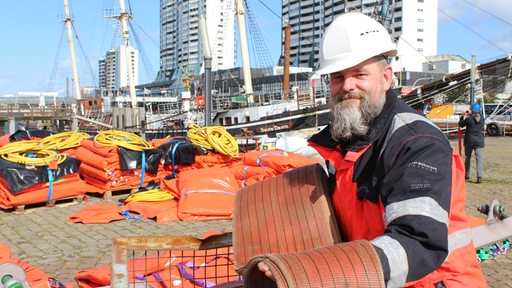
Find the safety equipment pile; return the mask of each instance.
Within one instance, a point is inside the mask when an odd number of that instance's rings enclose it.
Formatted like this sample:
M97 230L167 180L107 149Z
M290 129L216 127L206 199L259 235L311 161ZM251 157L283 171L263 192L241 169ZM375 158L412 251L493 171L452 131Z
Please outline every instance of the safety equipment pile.
M145 186L150 182L158 179L157 174L161 152L156 150L147 142L137 135L123 131L113 130L101 131L92 139L85 139L81 141L81 146L77 148L76 155L82 162L80 169L80 173L86 182L98 188L95 192L102 193L109 191L128 189Z
M64 153L70 145L60 145L55 142L54 134L50 134L50 139L35 137L26 139L28 136L42 131L22 131L25 136L18 141L12 136L21 133L16 133L10 136L10 142L0 147L0 208L9 209L17 206L40 203L47 203L59 199L84 195L92 187L81 179L79 174L80 160ZM61 139L61 143L66 139L72 139L77 136L73 134L66 134Z

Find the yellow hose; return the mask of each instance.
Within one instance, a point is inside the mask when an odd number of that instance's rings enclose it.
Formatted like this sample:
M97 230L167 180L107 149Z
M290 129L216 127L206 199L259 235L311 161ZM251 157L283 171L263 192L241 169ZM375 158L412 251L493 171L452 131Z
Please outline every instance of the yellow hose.
M191 143L209 150L214 150L221 154L228 155L234 157L238 157L239 151L238 144L236 140L224 127L220 126L215 126L201 127L196 124L191 124L187 133L187 136Z
M61 150L75 147L79 146L82 140L90 137L90 135L86 133L82 132L74 131L64 132L51 135L39 140L39 143L43 146L47 148Z
M66 154L59 154L55 151L44 147L38 141L34 140L28 140L26 141L12 142L5 145L0 148L0 152L1 158L7 161L15 163L22 164L28 166L48 166L54 161L58 164L64 162L66 158Z
M123 201L128 202L149 202L164 201L172 199L174 199L174 196L168 192L157 188L157 189L148 190L148 191L139 192L132 194Z
M100 131L94 138L95 142L101 145L106 146L117 146L125 148L131 150L135 151L150 150L154 148L146 141L139 136L133 133L116 130L108 130L106 131Z

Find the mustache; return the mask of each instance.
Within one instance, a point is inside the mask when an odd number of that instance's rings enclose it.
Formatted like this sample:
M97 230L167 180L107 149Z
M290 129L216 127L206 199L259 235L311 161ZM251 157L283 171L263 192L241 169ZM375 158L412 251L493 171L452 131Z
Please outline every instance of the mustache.
M347 99L363 99L365 94L361 92L350 92L348 93L338 93L335 98L337 102L340 102Z

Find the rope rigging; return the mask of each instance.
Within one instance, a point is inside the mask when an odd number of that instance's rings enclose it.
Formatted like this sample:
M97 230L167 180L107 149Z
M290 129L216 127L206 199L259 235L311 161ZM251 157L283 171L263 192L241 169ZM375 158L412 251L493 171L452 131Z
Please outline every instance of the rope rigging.
M132 21L129 22L130 29L133 33L134 38L145 69L144 70L147 82L151 82L157 76L151 71L155 71L152 66L143 47L143 45L138 35L135 31L133 24L132 26Z
M97 79L97 77L93 69L83 45L79 38L78 33L74 24L73 25L73 22L71 26L74 32L75 38L77 42L83 57L85 60L86 68L90 77L91 84L92 82L94 86L98 86Z
M46 92L52 91L54 90L54 86L53 86L56 80L56 76L60 60L62 42L66 34L66 27L62 26L61 34L59 38L59 42L57 48L56 54L54 62L47 85L46 90Z

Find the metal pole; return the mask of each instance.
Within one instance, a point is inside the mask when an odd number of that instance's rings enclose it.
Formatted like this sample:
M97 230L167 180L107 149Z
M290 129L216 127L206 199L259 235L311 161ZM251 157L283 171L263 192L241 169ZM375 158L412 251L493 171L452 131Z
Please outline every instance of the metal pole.
M243 0L236 0L236 11L238 22L240 38L240 43L242 58L242 62L244 79L245 93L249 103L254 102L253 93L252 78L250 68L250 64L248 48L245 21L244 15L245 13L244 7Z
M212 57L206 57L204 58L205 70L205 80L206 84L205 99L205 125L207 126L211 126L212 122L212 99L211 95L212 85L211 81Z
M475 83L476 57L475 55L472 55L471 67L470 74L470 104L473 104L475 101Z
M68 38L70 47L70 54L72 62L72 67L75 87L76 99L79 100L81 99L80 86L80 85L76 64L76 59L75 55L74 44L71 27L72 20L69 15L69 10L68 1L64 0L65 14L66 15L65 22L68 34Z
M134 110L133 112L136 113L137 103L136 96L132 63L131 59L132 59L131 55L129 39L129 34L128 21L131 16L125 11L125 5L123 0L120 0L120 18L122 29L122 33L124 41L127 71L128 75L129 88L131 99L131 105ZM121 74L120 77L124 77Z

